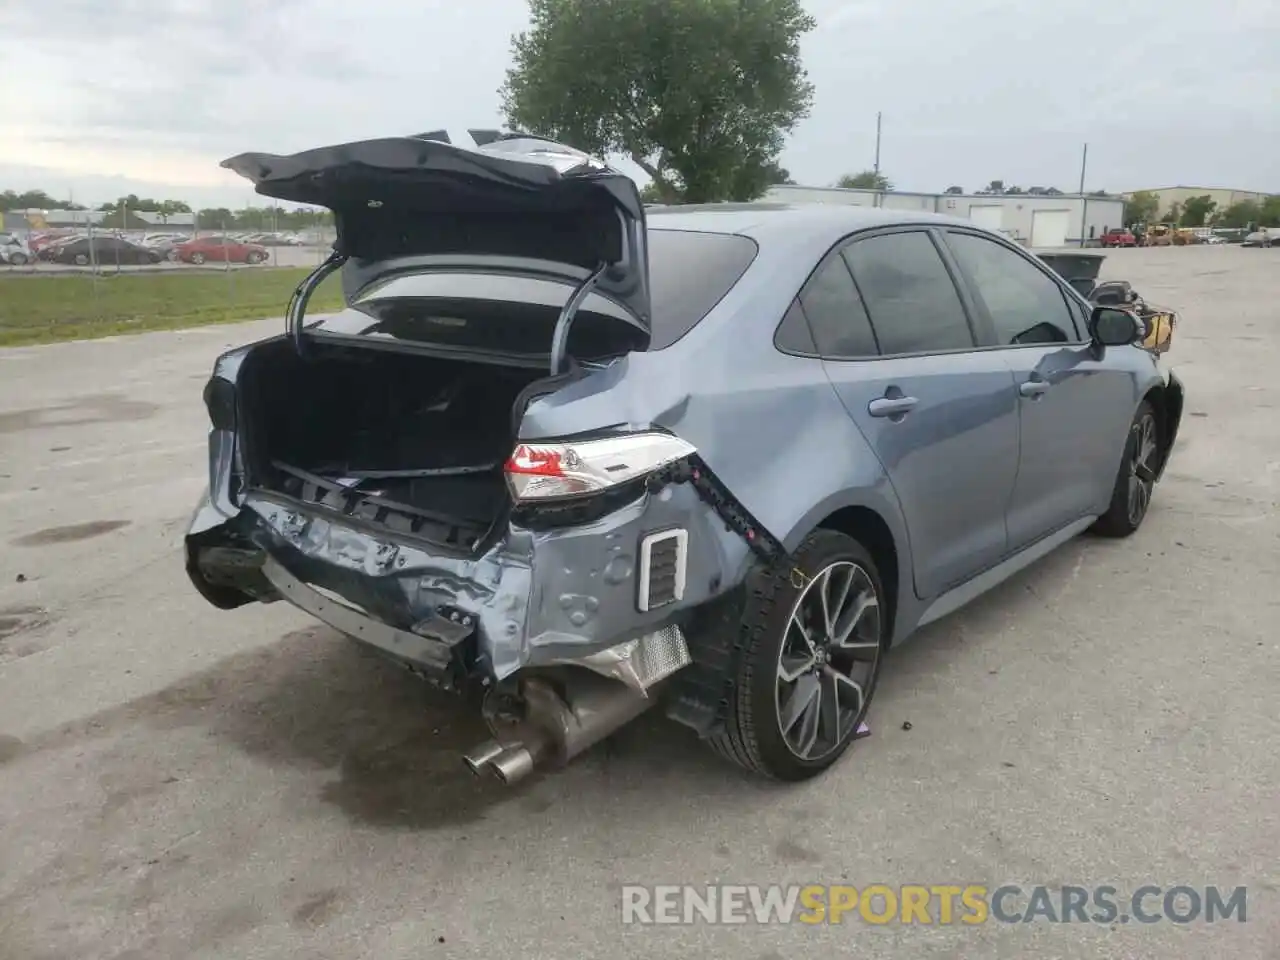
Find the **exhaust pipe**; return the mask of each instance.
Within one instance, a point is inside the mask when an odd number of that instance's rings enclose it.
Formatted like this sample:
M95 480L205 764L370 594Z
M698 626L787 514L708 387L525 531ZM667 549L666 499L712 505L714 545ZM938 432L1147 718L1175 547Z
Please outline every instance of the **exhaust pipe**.
M659 700L653 687L646 693L586 670L574 670L564 674L557 684L540 676L520 681L518 698L523 706L523 719L511 730L515 737L489 740L464 757L464 762L477 776L489 772L508 785L518 782L543 765L562 766L656 704Z

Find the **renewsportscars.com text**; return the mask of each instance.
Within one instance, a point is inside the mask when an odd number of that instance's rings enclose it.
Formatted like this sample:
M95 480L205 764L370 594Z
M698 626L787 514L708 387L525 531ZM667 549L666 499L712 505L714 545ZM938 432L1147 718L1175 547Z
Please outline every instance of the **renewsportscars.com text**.
M1142 885L1127 894L1110 885L1092 886L1003 885L995 887L977 884L899 885L874 884L864 887L813 884L793 885L623 886L622 891L622 921L626 924L837 924L851 921L878 924L974 925L989 923L1078 923L1107 925L1117 923L1191 923L1247 920L1247 888Z

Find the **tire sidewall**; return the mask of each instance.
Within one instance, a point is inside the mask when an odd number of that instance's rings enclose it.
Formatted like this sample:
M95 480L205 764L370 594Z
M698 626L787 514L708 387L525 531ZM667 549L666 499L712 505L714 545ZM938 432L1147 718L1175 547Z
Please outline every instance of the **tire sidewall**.
M834 751L819 759L806 760L796 757L787 744L779 727L776 704L777 664L793 607L803 591L788 577L784 585L778 589L774 604L762 624L763 632L753 651L753 667L747 691L753 723L762 758L767 762L775 776L785 780L803 779L829 767L839 760L855 739L852 735ZM813 533L797 553L795 565L808 581L832 562L853 561L865 570L874 586L880 607L881 651L867 685L863 710L859 722L865 719L874 695L883 663L886 627L889 621L887 602L879 572L868 551L852 537L830 530L820 530Z

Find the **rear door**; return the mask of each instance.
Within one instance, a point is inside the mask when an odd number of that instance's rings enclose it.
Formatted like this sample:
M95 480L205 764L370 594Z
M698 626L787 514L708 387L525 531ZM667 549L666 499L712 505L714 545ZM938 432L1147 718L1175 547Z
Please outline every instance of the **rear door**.
M1128 374L1098 359L1087 338L1085 307L1065 291L1056 277L1037 260L992 237L951 229L944 235L994 347L1014 374L1020 418L1020 453L1018 474L1008 512L1010 548L1016 550L1103 507L1109 497L1133 409L1132 382Z
M968 309L929 231L921 228L860 235L826 260L800 296L829 378L847 410L885 467L904 511L912 549L916 593L925 598L936 596L999 561L1006 549L1005 511L1015 478L1017 459L1017 416L1011 372L998 356L976 350Z

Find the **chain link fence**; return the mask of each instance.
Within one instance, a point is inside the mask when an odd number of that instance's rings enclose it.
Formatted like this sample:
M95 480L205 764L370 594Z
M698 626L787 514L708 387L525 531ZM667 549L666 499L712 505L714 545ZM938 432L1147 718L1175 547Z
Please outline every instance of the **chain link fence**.
M333 240L332 229L248 234L203 223L186 234L88 229L74 232L0 236L0 347L281 316L297 284L329 254ZM313 297L310 313L338 309L341 299L338 277L329 277Z

